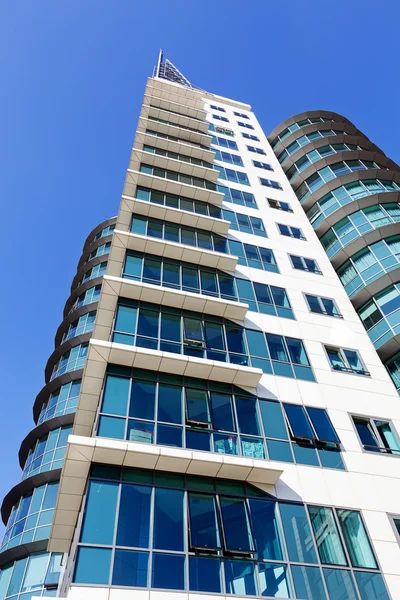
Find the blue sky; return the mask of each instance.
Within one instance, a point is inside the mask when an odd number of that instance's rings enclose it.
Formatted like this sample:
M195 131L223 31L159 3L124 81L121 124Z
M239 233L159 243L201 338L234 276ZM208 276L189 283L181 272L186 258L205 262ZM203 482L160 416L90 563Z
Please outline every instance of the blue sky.
M160 48L195 85L213 92L250 103L267 133L287 117L305 110L322 108L345 114L394 160L400 161L400 108L398 27L400 12L398 1L387 0L378 4L369 0L251 0L245 3L234 0L205 1L181 0L142 2L128 0L3 0L0 9L0 69L2 88L0 96L0 196L3 208L2 236L3 244L1 311L2 319L2 395L0 405L0 499L21 478L17 455L20 443L33 425L31 407L44 382L43 375L84 240L96 223L116 214L146 79L150 75Z

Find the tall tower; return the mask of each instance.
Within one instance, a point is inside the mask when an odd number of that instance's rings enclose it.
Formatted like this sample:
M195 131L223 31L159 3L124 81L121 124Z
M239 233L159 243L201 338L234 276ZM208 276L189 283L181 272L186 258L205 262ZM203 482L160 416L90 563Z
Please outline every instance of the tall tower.
M20 445L21 480L2 501L2 518L7 527L0 554L0 600L23 600L56 595L77 600L212 600L228 598L292 598L296 600L395 600L400 598L400 442L400 411L398 394L336 272L303 208L287 177L285 161L278 160L249 105L199 90L162 54L147 84L117 217L99 225L87 239L45 373L46 384L34 403L35 427ZM363 164L366 159L393 170L375 176L383 190L395 177L393 164L344 118L333 129L332 114L320 113L309 122L310 131L337 129ZM272 145L277 152L282 137Z
M268 136L280 163L337 273L373 344L400 393L400 243L400 167L389 158L348 120L338 114L324 111L312 111L294 116L281 124Z

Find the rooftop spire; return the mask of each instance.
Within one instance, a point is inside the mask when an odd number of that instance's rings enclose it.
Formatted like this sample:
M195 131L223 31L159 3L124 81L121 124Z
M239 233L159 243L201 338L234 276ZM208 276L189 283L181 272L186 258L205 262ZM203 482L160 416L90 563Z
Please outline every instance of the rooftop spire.
M157 77L171 81L190 88L194 87L188 80L168 59L164 59L164 55L162 49L160 49L157 65L154 68L153 73L153 77Z

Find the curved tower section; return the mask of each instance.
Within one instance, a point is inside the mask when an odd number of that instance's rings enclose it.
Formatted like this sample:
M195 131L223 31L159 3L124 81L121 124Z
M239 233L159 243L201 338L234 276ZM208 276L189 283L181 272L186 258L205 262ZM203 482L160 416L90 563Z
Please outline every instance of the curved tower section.
M63 553L47 551L68 437L72 432L89 342L94 328L96 313L116 219L112 218L100 224L92 230L85 242L68 298L65 304L62 321L55 335L54 349L47 362L45 370L45 385L34 400L33 411L34 426L21 443L19 454L19 461L22 473L20 481L10 490L2 502L1 517L6 528L0 549L0 598L25 598L33 596L56 596L63 562Z
M382 361L388 370L400 394L400 179L400 167L348 120L339 114L325 111L309 111L290 118L275 128L268 138L275 153L296 195L324 248Z

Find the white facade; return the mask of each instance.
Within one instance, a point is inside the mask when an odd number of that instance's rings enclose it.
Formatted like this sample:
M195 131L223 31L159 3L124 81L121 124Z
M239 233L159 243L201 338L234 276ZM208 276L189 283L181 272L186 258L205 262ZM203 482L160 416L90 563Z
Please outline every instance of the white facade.
M153 77L148 82L112 244L109 262L97 313L96 325L90 345L74 427L61 477L59 496L48 549L57 552L69 552L71 543L76 544L81 520L80 514L90 463L96 462L224 477L251 481L277 498L333 507L361 510L382 573L392 600L400 599L400 546L390 516L400 514L400 456L364 451L351 418L352 414L390 421L396 432L400 432L400 405L398 395L372 344L250 107L244 104ZM227 226L212 219L134 200L136 182L145 184L147 176L138 172L141 161L207 178L207 169L155 155L143 156L142 144L160 141L144 134L149 104L154 102L175 112L191 111L201 118L203 109L210 124L231 129L240 154L251 187L235 183L232 187L254 194L259 209L223 202L223 208L262 219L268 237L260 237L238 231L229 231L230 238L273 250L280 272L275 273L239 265L234 273L248 276L252 281L285 288L296 320L249 311L236 303L130 282L120 276L127 247L196 263L232 269L229 255L207 258L207 251L185 249L175 244L129 234L132 211L187 224L226 233ZM268 398L285 402L326 409L341 441L344 470L238 457L92 437L107 362L232 382ZM143 349L109 342L118 296L126 297L223 315L266 332L302 339L317 382L265 374L256 369ZM154 600L191 599L217 600L224 596L173 591L118 589L77 585L68 580L73 562L70 554L61 595L78 600ZM333 371L323 345L357 350L370 376ZM343 319L310 312L304 296L305 292L334 299ZM321 275L294 269L288 254L315 259L321 271ZM295 239L279 234L277 223L301 228L306 239ZM292 213L269 207L267 198L290 203ZM197 189L197 199L220 202L218 193ZM186 195L187 186L165 181L165 190ZM254 129L245 129L236 122L245 120L233 115L234 111L245 113ZM282 190L261 186L260 176L279 182ZM199 151L181 142L179 152L199 156ZM269 163L274 171L265 171L252 165L254 159ZM266 155L258 155L246 149L248 145L263 149ZM212 119L212 113L229 118L228 123ZM243 133L255 134L260 141L245 139ZM210 104L225 108L225 113L211 109ZM169 148L176 152L177 142L170 142ZM215 161L228 169L237 167ZM218 180L221 185L231 185L225 180Z

